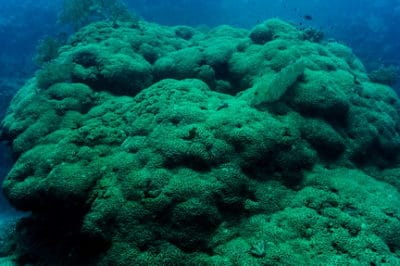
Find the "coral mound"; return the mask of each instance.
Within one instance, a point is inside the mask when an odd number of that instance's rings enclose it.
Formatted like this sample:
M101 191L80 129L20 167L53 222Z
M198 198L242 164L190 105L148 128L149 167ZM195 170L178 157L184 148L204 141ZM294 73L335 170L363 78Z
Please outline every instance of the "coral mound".
M87 26L73 36L67 45L62 47L59 55L24 86L15 97L1 126L1 136L12 145L16 160L3 185L6 196L15 207L33 213L18 224L14 255L19 263L45 265L297 265L400 264L400 111L400 101L390 87L370 82L362 64L347 47L338 43L312 42L308 34L276 18L265 22L250 31L223 26L204 32L188 27L168 27L142 22L138 25L97 23Z

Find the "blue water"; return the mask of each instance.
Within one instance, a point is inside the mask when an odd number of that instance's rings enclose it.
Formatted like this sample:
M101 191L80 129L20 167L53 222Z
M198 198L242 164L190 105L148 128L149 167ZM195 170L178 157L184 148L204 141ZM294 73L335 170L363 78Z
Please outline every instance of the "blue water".
M278 17L292 22L300 27L311 26L321 30L325 33L326 38L333 38L342 42L351 47L356 55L360 57L368 70L373 70L382 65L391 65L400 66L400 0L376 0L372 1L360 0L337 0L333 1L319 0L234 0L209 1L181 0L137 0L125 2L140 17L146 20L168 25L183 24L193 26L204 26L211 27L222 24L227 24L239 27L249 28L271 17ZM69 29L57 23L57 16L61 8L62 1L29 0L16 0L10 1L0 0L0 106L0 118L3 117L10 99L26 78L32 75L38 67L33 61L38 41L47 36L55 36ZM0 181L4 178L12 162L12 158L4 144L0 144ZM0 196L0 212L4 213L10 211L5 199ZM399 86L395 84L395 89L400 91Z

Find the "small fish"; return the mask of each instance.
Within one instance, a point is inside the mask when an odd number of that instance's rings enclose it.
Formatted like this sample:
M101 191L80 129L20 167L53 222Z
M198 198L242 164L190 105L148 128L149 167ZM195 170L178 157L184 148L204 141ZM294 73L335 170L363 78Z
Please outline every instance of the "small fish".
M305 15L302 17L306 20L313 20L313 17L310 15Z
M230 105L226 102L221 102L221 104L217 107L217 111L221 110L225 108L228 108L229 106Z

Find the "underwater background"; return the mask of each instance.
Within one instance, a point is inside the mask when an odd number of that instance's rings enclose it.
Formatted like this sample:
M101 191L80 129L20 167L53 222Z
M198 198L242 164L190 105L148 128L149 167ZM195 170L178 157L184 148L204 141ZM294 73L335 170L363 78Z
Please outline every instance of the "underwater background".
M53 256L44 259L59 228L55 226L48 231L38 227L38 223L53 224L61 221L49 219L49 213L68 213L71 227L60 233L59 238L79 232L86 236L69 239L58 248L70 248L69 252L54 251L65 259L64 264L170 265L179 261L191 261L192 265L288 265L309 265L321 261L330 265L361 263L396 265L400 262L400 240L396 230L400 230L400 170L399 109L400 27L400 0L361 1L238 0L234 1L156 0L123 1L125 7L131 11L129 21L111 21L115 11L110 9L103 15L101 6L82 20L65 16L65 1L8 1L0 0L0 113L2 142L0 146L0 181L10 174L4 185L5 195L0 195L0 245L9 246L0 254L22 264L49 265L56 263ZM16 217L32 215L20 227L28 233L13 242L9 240ZM12 107L5 116L11 100L20 89ZM120 1L85 1L114 4ZM183 184L181 179L193 179L193 183ZM51 181L55 174L63 181ZM128 181L136 174L138 182ZM279 88L274 92L268 91L267 87ZM79 245L94 245L89 250ZM113 257L123 253L124 260Z

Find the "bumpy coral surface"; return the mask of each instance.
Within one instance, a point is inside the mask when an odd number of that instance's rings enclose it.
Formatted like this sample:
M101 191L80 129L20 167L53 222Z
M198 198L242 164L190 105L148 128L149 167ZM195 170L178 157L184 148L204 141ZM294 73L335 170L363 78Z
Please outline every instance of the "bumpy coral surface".
M44 265L334 265L400 265L400 102L390 87L370 82L361 63L346 46L335 42L319 43L291 25L275 19L267 21L250 31L223 26L205 32L187 27L164 27L143 22L139 25L98 23L87 26L70 39L69 44L61 48L60 56L28 82L15 97L2 124L2 137L11 142L16 161L2 186L13 206L32 213L18 224L14 255L20 263Z

